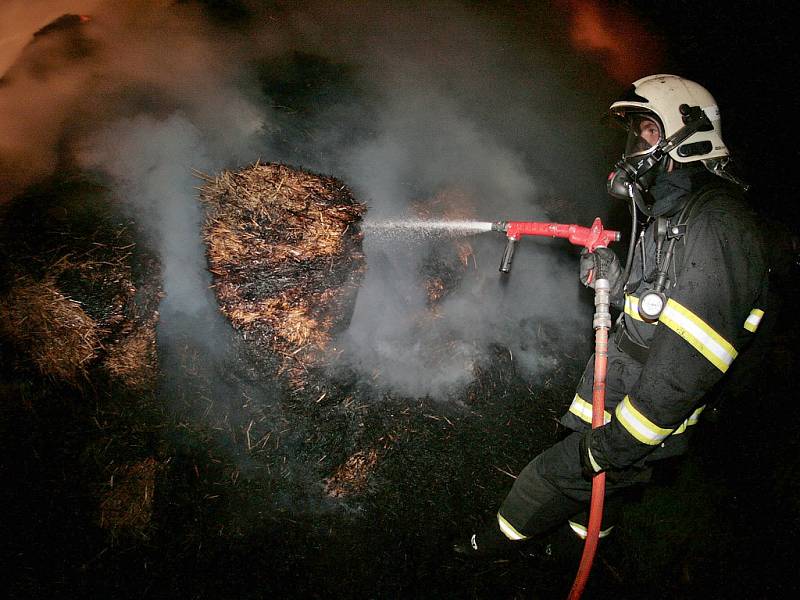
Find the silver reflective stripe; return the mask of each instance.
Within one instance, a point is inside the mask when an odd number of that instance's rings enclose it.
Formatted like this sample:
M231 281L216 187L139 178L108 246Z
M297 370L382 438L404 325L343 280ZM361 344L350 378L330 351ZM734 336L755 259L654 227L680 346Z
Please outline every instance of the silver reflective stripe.
M590 447L587 446L587 451L589 460L593 469L595 473L599 473L602 469L599 465L594 458Z
M680 425L673 431L673 435L681 434L686 431L687 427L695 425L699 422L699 416L707 406L703 405L698 408Z
M650 445L657 445L670 435L677 435L685 432L687 428L698 423L700 414L704 411L705 405L698 407L686 420L673 430L660 427L643 415L632 403L629 397L625 396L623 400L617 407L615 413L617 419L632 436L642 443Z
M584 526L578 523L572 521L568 521L570 527L581 539L585 539L588 535L588 529ZM608 536L611 532L614 526L613 525L604 530L601 530L599 534L599 538L604 538Z
M764 311L760 309L754 308L749 315L746 320L743 326L747 331L755 332L759 325L764 314Z
M519 532L498 512L497 517L500 529L507 538L514 541L523 540L527 539L527 537Z
M571 413L583 421L591 425L592 419L592 405L583 399L576 393L568 410ZM608 411L604 411L603 421L605 425L611 421L611 415Z

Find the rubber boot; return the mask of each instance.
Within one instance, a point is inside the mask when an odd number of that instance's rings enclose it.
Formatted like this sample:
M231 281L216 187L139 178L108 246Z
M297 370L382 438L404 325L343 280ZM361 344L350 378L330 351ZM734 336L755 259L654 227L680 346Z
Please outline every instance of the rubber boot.
M469 536L466 540L461 539L455 542L453 546L453 550L456 554L467 557L494 557L507 555L515 550L519 549L522 543L518 541L511 540L504 535L500 529L496 519L492 523L482 530Z

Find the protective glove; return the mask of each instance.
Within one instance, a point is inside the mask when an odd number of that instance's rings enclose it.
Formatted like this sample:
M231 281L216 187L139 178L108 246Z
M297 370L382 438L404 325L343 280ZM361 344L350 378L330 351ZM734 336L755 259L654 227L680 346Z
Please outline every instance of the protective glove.
M598 270L602 270L605 274L609 282L612 292L616 290L617 286L625 282L620 282L622 271L619 261L615 253L608 248L602 247L597 247L593 253L584 248L580 254L579 277L582 284L589 287L594 288L594 284Z
M579 450L581 465L581 472L584 479L590 482L594 476L604 470L595 460L590 449L590 437L593 430L588 430L581 437L579 445Z

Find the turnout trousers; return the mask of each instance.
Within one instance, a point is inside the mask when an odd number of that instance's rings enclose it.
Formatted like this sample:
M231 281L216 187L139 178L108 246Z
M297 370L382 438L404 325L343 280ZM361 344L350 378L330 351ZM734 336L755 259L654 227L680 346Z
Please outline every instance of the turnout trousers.
M521 472L501 506L497 516L500 528L508 539L522 540L543 534L569 521L575 530L575 522L586 526L586 513L591 495L591 483L582 476L579 448L582 432L575 430L532 460ZM606 412L612 411L639 377L642 365L610 344L606 386ZM649 482L652 469L643 463L623 470L608 471L606 477L606 496L609 500L622 491ZM581 397L590 402L593 382L593 356L589 361L579 385L573 407ZM581 426L584 430L589 427L575 415L582 411L571 408L561 421L574 430ZM609 511L605 511L603 529L614 523L608 523ZM581 417L584 421L588 418L584 410ZM607 502L607 506L615 504Z
M579 444L582 433L573 432L565 438L540 454L523 469L503 503L498 513L499 525L506 537L512 540L523 540L543 534L569 521L574 528L576 523L586 528L586 513L591 495L591 482L582 477L579 453ZM624 490L649 481L651 469L647 466L614 472L613 477L606 477L606 497L609 498ZM614 523L608 522L607 510L602 527L607 530Z

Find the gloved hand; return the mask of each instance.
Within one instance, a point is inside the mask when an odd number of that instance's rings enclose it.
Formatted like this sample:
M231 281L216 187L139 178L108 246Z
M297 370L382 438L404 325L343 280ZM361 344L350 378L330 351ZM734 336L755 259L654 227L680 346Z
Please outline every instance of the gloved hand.
M579 446L579 450L581 465L581 472L584 479L590 482L595 475L603 471L599 464L597 464L592 455L590 449L590 437L593 430L588 430L581 437Z
M597 247L593 253L584 248L580 254L579 278L583 285L594 288L594 284L598 270L602 270L605 274L608 280L613 294L618 285L625 282L620 282L622 271L619 260L614 252L608 248L602 247Z

